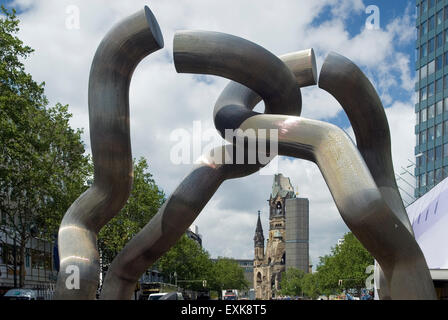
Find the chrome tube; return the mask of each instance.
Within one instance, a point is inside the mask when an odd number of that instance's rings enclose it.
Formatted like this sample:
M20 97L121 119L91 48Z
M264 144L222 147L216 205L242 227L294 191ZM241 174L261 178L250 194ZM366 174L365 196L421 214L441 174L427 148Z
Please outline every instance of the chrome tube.
M375 89L363 72L353 63L348 59L332 51L325 60L319 78L319 87L333 95L346 112L355 134L357 146L377 185L382 197L394 216L400 221L402 226L393 232L397 238L408 238L410 244L402 243L403 247L389 256L388 260L379 264L385 275L379 275L381 280L379 294L381 299L392 299L398 292L406 289L394 283L394 279L408 276L408 281L416 282L420 291L427 299L435 297L435 291L428 267L423 254L415 239L400 234L408 233L413 236L413 230L405 209L396 183L392 160L390 132L386 115L380 99ZM362 228L352 231L363 243L367 247L366 242L374 242L375 240L367 237ZM407 258L401 261L395 257L405 254ZM401 276L396 274L402 272Z
M175 34L173 45L175 67L178 73L194 73L216 75L238 82L250 88L263 98L266 108L265 113L295 115L300 114L301 106L301 96L296 83L296 78L289 68L277 57L262 47L252 42L229 34L206 31L180 31Z
M162 48L164 44L158 23L149 8L144 9L125 19L113 27L102 40L95 54L90 71L88 100L91 144L94 168L94 184L75 201L65 214L60 227L58 236L60 267L54 299L95 299L99 280L99 257L97 245L97 235L101 228L120 211L128 198L131 189L133 176L129 121L129 85L134 70L139 62L146 56ZM76 276L79 276L79 289L76 283Z
M175 244L197 217L205 205L211 198L223 181L246 176L258 171L263 166L259 164L248 165L225 164L225 158L235 154L235 148L232 144L213 149L209 154L203 155L193 169L182 181L156 215L123 249L113 261L105 278L100 299L130 299L138 279L147 269L152 264ZM312 49L289 55L289 60L297 77L294 82L296 87L296 95L300 84L307 85L316 81L316 66ZM231 81L227 88L234 84L236 89L230 92L234 101L238 101L238 105L249 112L262 98L245 86ZM287 99L277 98L279 105L274 104L276 110L281 108L282 103L289 103ZM175 59L176 67L179 71L178 59ZM261 91L261 96L265 99L265 92ZM302 68L312 72L301 72ZM241 39L235 37L239 44ZM253 83L244 83L251 86ZM263 68L270 67L262 65ZM276 94L281 95L281 91Z

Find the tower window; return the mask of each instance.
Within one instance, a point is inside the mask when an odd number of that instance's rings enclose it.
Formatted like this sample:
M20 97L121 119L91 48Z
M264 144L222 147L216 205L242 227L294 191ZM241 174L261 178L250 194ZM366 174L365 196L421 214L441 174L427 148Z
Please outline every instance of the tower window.
M277 215L281 215L282 213L282 207L281 202L277 202L276 207L276 213Z

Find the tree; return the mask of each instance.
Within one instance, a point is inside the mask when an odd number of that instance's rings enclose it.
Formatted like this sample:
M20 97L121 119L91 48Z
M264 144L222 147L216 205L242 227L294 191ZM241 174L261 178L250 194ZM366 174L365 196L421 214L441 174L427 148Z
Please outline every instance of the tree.
M303 276L302 281L302 283L301 281L303 291L303 295L310 298L315 299L321 294L321 292L319 288L319 274L317 273L308 273Z
M84 146L81 140L82 131L70 129L69 122L71 116L66 105L57 104L48 109L48 101L44 94L44 83L36 83L26 71L22 62L34 51L15 36L19 30L19 23L14 10L10 12L2 6L0 20L0 190L1 231L14 241L14 275L18 266L20 267L19 286L23 287L24 277L25 249L30 238L34 236L49 239L55 235L63 215L70 205L86 188L85 181L92 172L88 157L84 155Z
M220 257L215 261L213 262L212 267L209 273L209 277L210 289L218 291L218 295L221 297L222 290L229 289L234 289L238 290L247 289L249 286L249 284L245 278L244 271L238 264L235 260L228 258L224 258Z
M280 285L281 289L281 294L289 296L303 296L303 280L306 274L302 270L295 268L288 268L288 270L282 273L281 281Z
M369 274L366 273L366 268L374 263L374 259L356 238L353 233L350 232L344 235L343 244L333 247L331 255L321 257L320 264L317 268L319 276L319 285L321 290L328 294L338 292L342 290L355 289L358 291L363 287Z
M157 212L165 200L165 195L159 188L153 179L151 174L148 170L149 167L146 159L142 157L137 162L134 158L133 164L134 170L134 180L131 192L127 202L118 215L113 218L107 225L102 228L99 234L99 248L101 255L103 267L107 267L126 244L130 240L146 225Z
M187 289L195 290L199 290L203 288L202 280L206 280L208 285L210 282L210 272L212 269L212 263L209 254L195 241L183 235L175 245L158 260L157 265L165 279L171 279L171 282L177 281L180 286ZM173 277L176 273L176 278Z

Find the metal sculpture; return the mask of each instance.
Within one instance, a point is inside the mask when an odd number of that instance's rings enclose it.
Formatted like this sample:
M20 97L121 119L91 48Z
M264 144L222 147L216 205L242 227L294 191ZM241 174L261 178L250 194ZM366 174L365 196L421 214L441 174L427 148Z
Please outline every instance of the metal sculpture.
M225 139L225 129L278 130L278 154L315 161L322 173L343 219L356 236L377 260L383 271L381 297L397 299L434 299L435 293L425 259L415 240L395 182L391 158L389 129L382 105L373 87L365 76L352 62L336 54L330 54L325 62L320 75L319 86L335 96L346 112L355 132L357 147L340 128L328 123L300 117L301 103L300 87L317 84L315 57L312 49L277 57L254 43L231 35L202 31L186 31L176 33L174 40L174 62L177 72L184 73L212 74L232 79L215 103L214 114L215 127ZM135 67L143 57L163 47L163 40L156 19L146 6L143 11L132 16L119 24L105 37L96 54L92 66L89 88L89 105L92 148L95 170L95 184L75 202L66 213L59 232L59 247L61 259L61 271L58 278L56 299L94 299L98 282L98 256L96 241L98 232L121 208L127 199L132 182L132 169L129 132L128 90L130 78ZM258 160L252 164L226 163L225 157L234 158L238 147L230 138L229 144L215 149L203 156L147 225L124 247L111 264L102 287L101 299L129 299L141 274L178 240L225 180L246 176L256 172L266 164ZM67 278L63 267L74 265L80 268L80 290L69 290L64 286ZM265 114L251 111L261 99L265 102ZM271 158L276 155L266 153L262 156Z

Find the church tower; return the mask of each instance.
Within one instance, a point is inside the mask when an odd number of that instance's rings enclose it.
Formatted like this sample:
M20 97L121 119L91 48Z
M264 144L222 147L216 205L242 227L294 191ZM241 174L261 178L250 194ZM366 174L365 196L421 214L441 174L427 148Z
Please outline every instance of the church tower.
M254 263L254 267L258 267L259 266L263 263L264 257L264 238L262 226L260 218L260 211L258 211L258 217L256 229L254 239L254 243L255 253L254 258L255 256Z
M280 286L282 274L288 267L299 268L306 272L309 270L308 229L308 199L302 198L297 198L289 178L279 174L275 174L273 183L272 191L268 200L269 208L269 228L266 243L264 243L264 239L259 210L256 230L254 240L254 286L256 299L261 299L265 300L277 297L281 288Z

